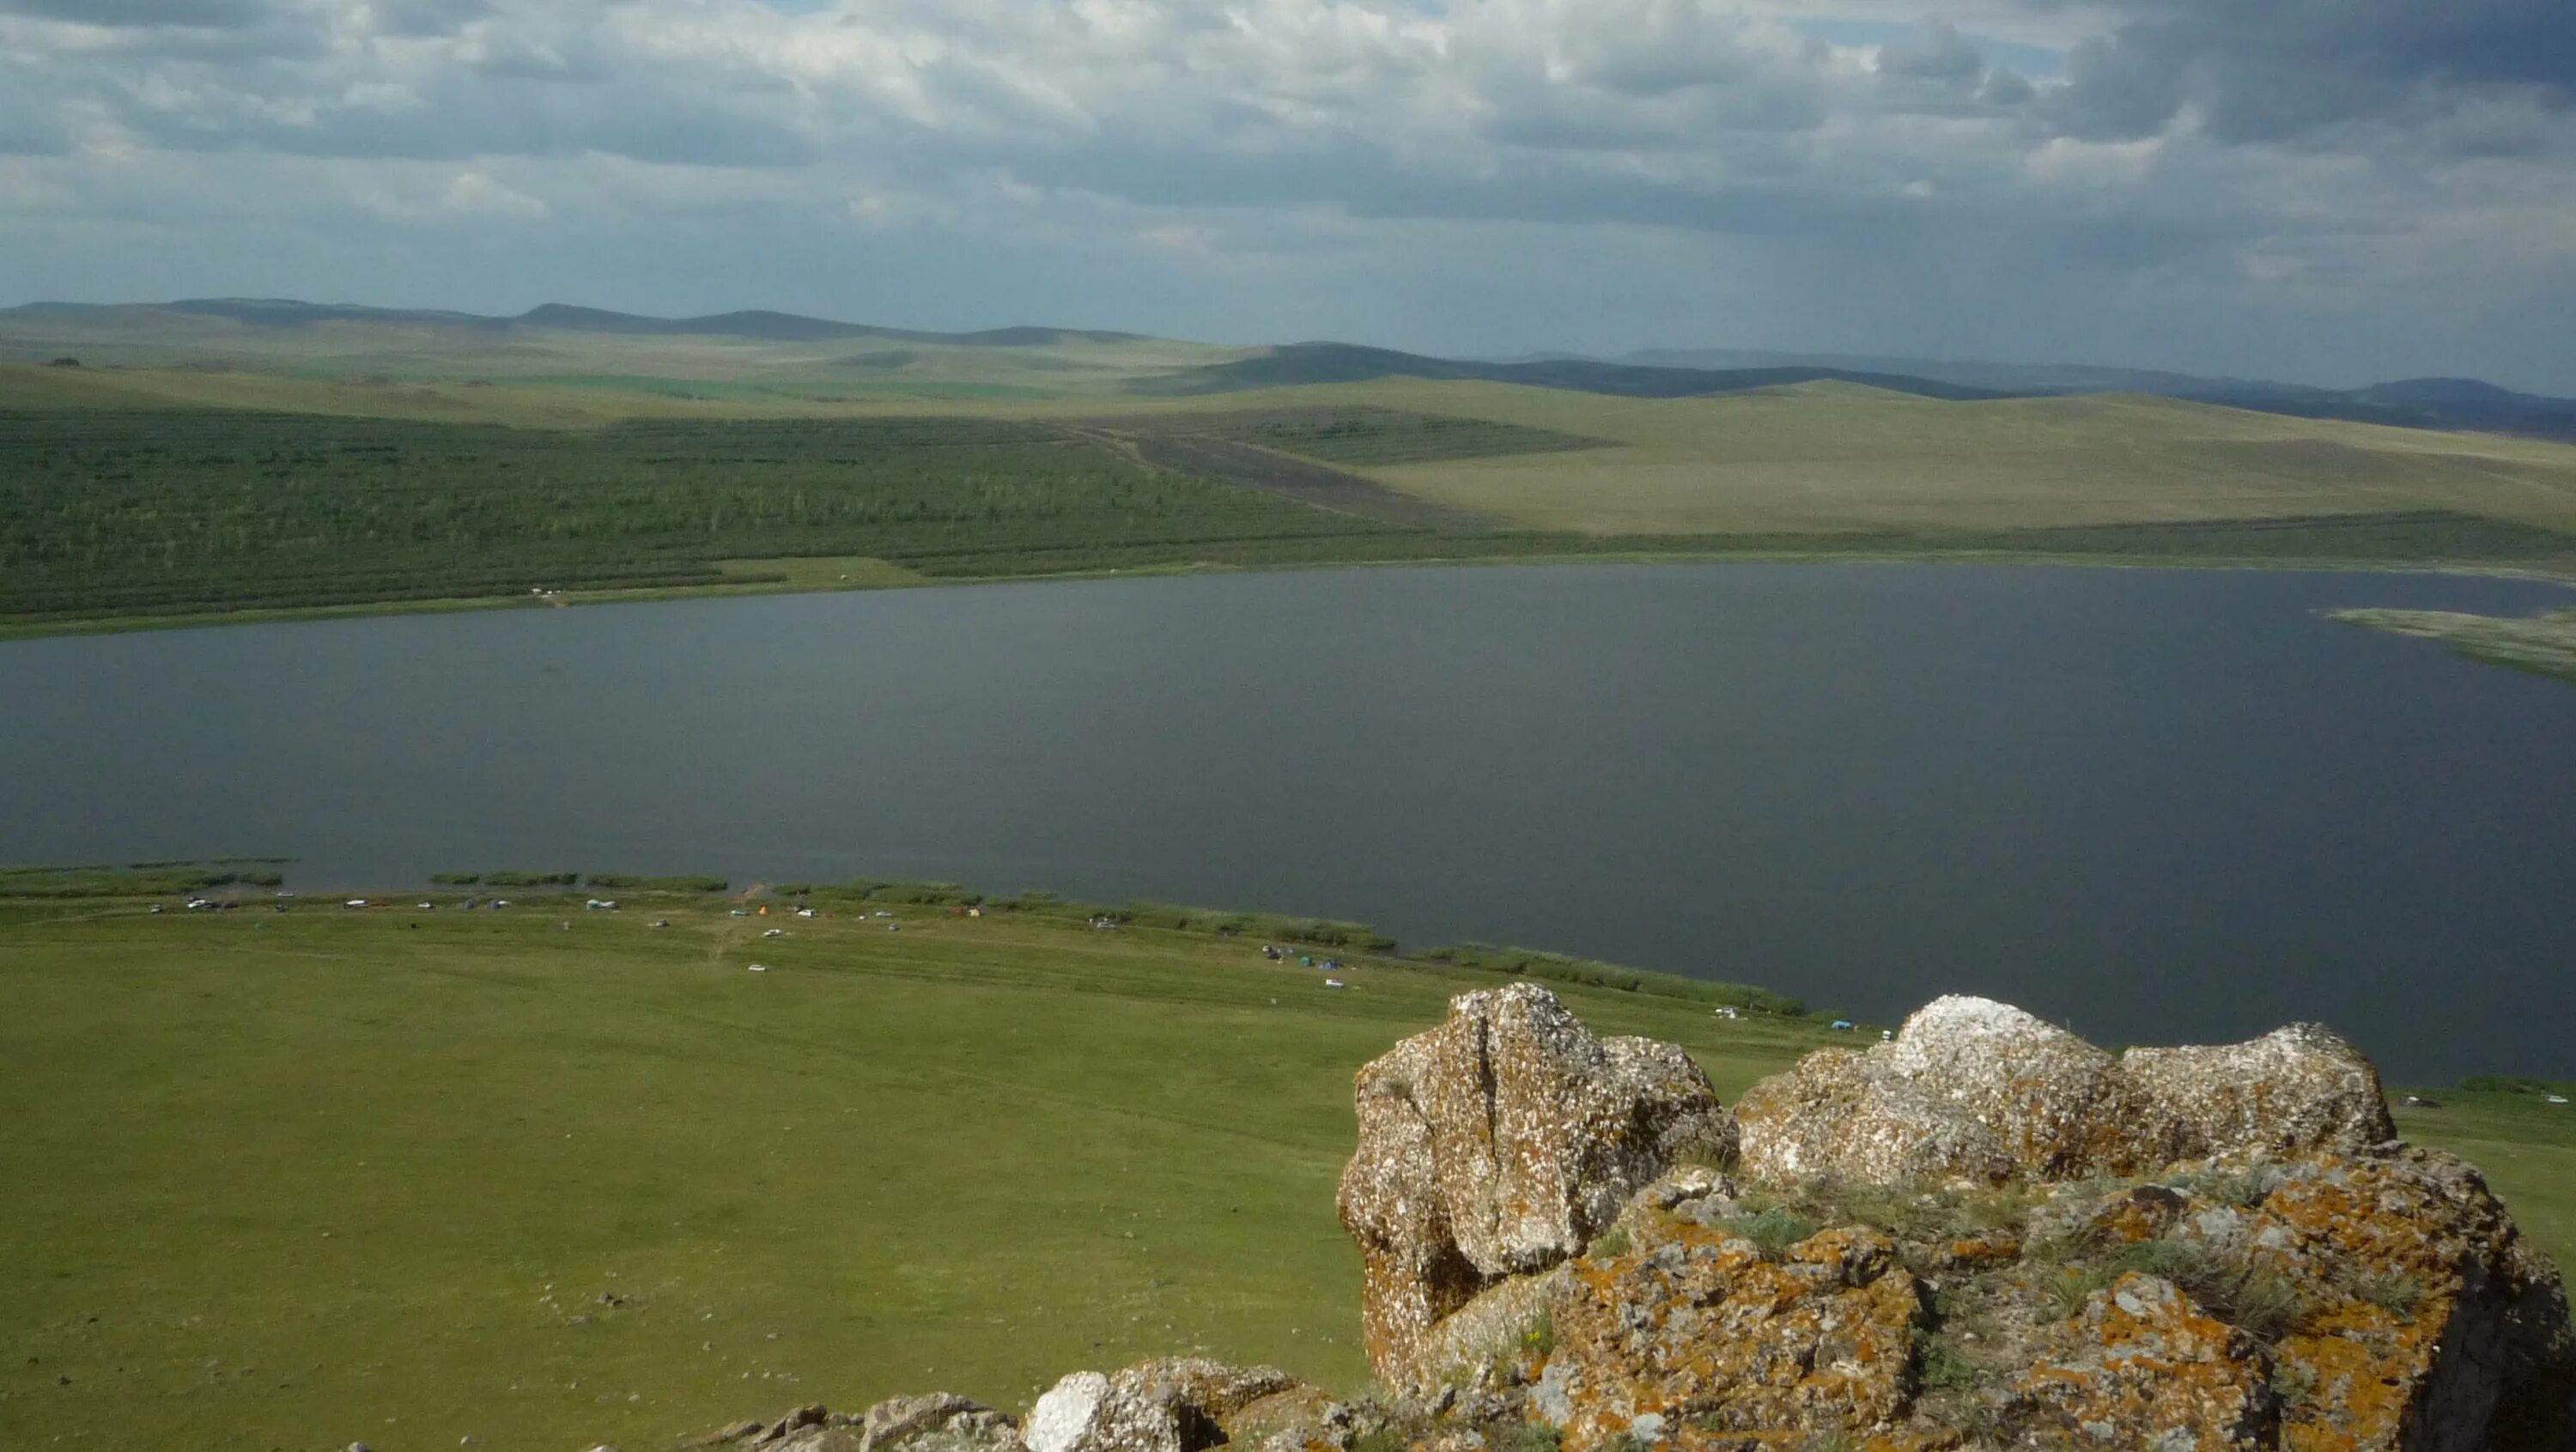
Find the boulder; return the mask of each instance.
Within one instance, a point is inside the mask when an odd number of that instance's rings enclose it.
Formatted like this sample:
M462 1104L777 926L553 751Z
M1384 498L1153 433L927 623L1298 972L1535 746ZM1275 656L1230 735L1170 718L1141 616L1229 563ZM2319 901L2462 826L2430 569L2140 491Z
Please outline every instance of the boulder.
M2118 1062L2136 1101L2147 1108L2150 1121L2139 1126L2138 1158L2145 1164L2217 1157L2352 1154L2397 1138L2375 1067L2349 1043L2322 1026L2298 1023L2242 1044L2211 1047L2132 1048Z
M2395 1137L2375 1071L2350 1045L2319 1025L2297 1025L2245 1044L2212 1048L2140 1049L2115 1057L2010 1005L1955 995L1940 999L1911 1016L1893 1040L1864 1050L1823 1050L1750 1089L1736 1107L1743 1174L1752 1181L1785 1184L1824 1176L1872 1184L1919 1180L2056 1181L2147 1173L2181 1160L2228 1156L2348 1153Z
M1546 1269L1575 1255L1617 1216L1629 1196L1685 1153L1719 1157L1732 1151L1732 1127L1703 1074L1680 1048L1643 1039L1598 1039L1543 987L1522 983L1458 997L1442 1025L1402 1043L1361 1070L1356 1082L1358 1146L1340 1181L1339 1216L1364 1253L1363 1327L1371 1364L1389 1386L1417 1390L1424 1384L1423 1343L1439 1321L1500 1280Z
M1065 1377L1039 1398L1029 1413L1022 1435L1029 1452L1184 1452L1179 1422L1171 1409L1117 1384L1100 1372L1078 1372Z

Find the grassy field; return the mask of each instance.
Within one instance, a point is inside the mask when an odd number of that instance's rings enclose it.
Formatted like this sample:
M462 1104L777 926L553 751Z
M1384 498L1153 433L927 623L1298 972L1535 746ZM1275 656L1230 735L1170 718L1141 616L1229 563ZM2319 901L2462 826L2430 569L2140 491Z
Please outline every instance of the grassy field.
M280 328L206 314L137 308L0 318L0 359L35 363L70 355L90 367L188 370L240 383L261 374L331 382L354 391L432 398L459 385L493 383L593 398L569 406L624 411L688 402L796 407L877 399L1108 396L1137 380L1246 356L1253 351L1142 337L1102 337L1044 332L1010 344L888 332L853 336L646 335L553 326L492 328L395 319L331 319Z
M1362 468L1373 479L1443 504L1496 516L1524 527L1627 534L1995 530L2438 510L2576 530L2576 446L2298 419L2150 398L2112 396L1943 402L1830 383L1707 399L1631 400L1484 384L1387 383L1364 390L1373 403L1615 440L1616 449Z
M1337 1388L1361 1385L1356 1258L1332 1218L1333 1183L1351 1142L1349 1074L1493 972L1364 962L1329 991L1316 971L1265 962L1251 939L1024 914L730 917L726 899L679 895L592 914L566 898L469 913L447 905L148 914L139 900L0 901L0 1376L0 1446L396 1447L660 1445L692 1428L816 1398L847 1406L899 1390L947 1387L1017 1407L1060 1372L1192 1348L1278 1363ZM2531 1094L2494 1090L2403 1115L2410 1134L2472 1154L2544 1245L2576 1250L2576 1118ZM1809 1020L1722 1020L1679 998L1567 986L1564 997L1597 1028L1684 1042L1727 1097L1832 1036Z
M1349 1074L1438 1015L1446 995L1498 977L1461 970L1354 968L1335 992L1314 971L1269 964L1242 938L901 907L900 933L871 917L732 919L723 906L680 897L607 915L526 901L503 913L328 908L146 915L137 902L0 905L0 1277L0 1445L327 1446L583 1445L600 1436L650 1445L693 1426L817 1396L841 1402L938 1385L1017 1404L1060 1371L1197 1346L1281 1362L1340 1386L1359 1382L1356 1261L1332 1218L1332 1182L1350 1147ZM1730 1092L1822 1037L1813 1027L1721 1023L1697 1003L1568 988L1597 1026L1688 1041Z

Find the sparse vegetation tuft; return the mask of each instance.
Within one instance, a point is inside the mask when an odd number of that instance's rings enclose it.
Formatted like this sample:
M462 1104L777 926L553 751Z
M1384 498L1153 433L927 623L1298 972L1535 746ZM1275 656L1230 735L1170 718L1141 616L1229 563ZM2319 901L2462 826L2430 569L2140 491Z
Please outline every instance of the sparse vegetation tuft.
M607 890L636 892L715 893L725 891L730 884L724 878L697 875L651 876L623 874L594 874L587 878L587 886Z

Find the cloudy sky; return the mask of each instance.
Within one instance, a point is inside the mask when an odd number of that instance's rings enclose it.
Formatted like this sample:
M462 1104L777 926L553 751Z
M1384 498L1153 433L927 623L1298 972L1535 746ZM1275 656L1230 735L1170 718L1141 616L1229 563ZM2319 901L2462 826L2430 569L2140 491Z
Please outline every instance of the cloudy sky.
M2576 4L2566 0L263 0L0 0L0 301L259 295L508 312L549 299L668 314L760 306L931 328L1046 321L1245 343L1329 337L1456 354L1731 346L2138 364L2344 384L2438 372L2576 393Z

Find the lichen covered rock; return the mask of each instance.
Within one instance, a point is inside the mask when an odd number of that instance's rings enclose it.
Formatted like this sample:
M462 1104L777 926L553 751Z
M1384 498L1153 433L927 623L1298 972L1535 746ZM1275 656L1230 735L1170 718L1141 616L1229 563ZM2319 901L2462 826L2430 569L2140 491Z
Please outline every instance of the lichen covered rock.
M1750 1089L1736 1107L1745 1176L1778 1184L1821 1175L1866 1182L1963 1179L1994 1183L2142 1174L2181 1160L2222 1156L2350 1153L2395 1137L2375 1071L2349 1044L2317 1025L2294 1026L2245 1044L2211 1048L2139 1049L2117 1057L2007 1004L1956 995L1940 999L1910 1017L1894 1039L1865 1050L1821 1051Z
M2010 1411L2018 1430L2107 1446L2166 1452L2237 1452L2277 1446L2278 1407L2253 1337L2212 1317L2166 1281L2132 1272L2089 1297L2077 1319L2057 1329L2038 1359L2015 1381Z
M1533 1409L1562 1432L1568 1452L1584 1452L1618 1437L1690 1427L1706 1432L1838 1435L1891 1430L1908 1406L1915 1326L1923 1311L1917 1279L1895 1261L1893 1244L1882 1232L1859 1228L1826 1230L1770 1254L1747 1239L1692 1222L1659 1216L1622 1253L1578 1260L1562 1280L1552 1308L1554 1345L1530 1398Z
M1574 1255L1616 1217L1631 1193L1685 1152L1721 1156L1731 1148L1731 1126L1701 1070L1676 1046L1637 1039L1601 1040L1541 987L1518 984L1456 998L1443 1025L1402 1043L1361 1070L1356 1083L1358 1146L1340 1181L1339 1214L1364 1253L1363 1323L1367 1352L1381 1379L1400 1389L1423 1385L1425 1340L1440 1321L1503 1278L1541 1271Z

